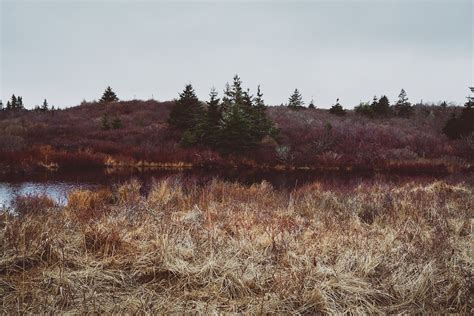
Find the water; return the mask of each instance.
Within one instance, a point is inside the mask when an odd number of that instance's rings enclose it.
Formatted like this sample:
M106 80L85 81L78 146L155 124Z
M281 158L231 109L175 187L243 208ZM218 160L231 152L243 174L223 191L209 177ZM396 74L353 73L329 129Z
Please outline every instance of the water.
M68 192L74 189L95 189L106 186L110 188L135 178L141 182L144 195L154 181L167 177L177 177L193 185L202 185L215 178L249 185L255 183L259 183L264 180L272 184L274 188L281 190L291 190L310 182L318 182L329 189L348 190L362 183L379 182L400 183L413 181L420 182L428 182L441 179L451 182L467 181L474 183L473 177L459 176L414 176L367 174L327 173L314 173L303 171L282 172L270 171L253 171L232 169L218 172L201 170L172 171L168 170L154 171L147 171L125 170L111 173L104 170L97 170L66 172L45 172L23 175L0 175L0 208L10 207L16 196L25 195L45 194L61 205L66 204Z

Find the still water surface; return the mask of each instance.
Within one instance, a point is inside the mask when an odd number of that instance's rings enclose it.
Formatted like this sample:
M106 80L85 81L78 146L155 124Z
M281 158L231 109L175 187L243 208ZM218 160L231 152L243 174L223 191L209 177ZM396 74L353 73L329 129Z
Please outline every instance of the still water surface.
M68 193L74 189L96 189L102 187L112 188L117 185L136 178L142 185L142 190L144 194L148 191L154 181L168 177L176 177L196 185L204 184L214 178L241 183L247 185L267 181L275 188L281 190L290 190L311 182L318 182L329 189L348 190L362 183L381 182L398 183L413 182L429 182L442 179L452 182L462 181L455 176L417 176L395 175L334 173L314 173L303 171L292 172L258 171L234 170L234 169L218 172L199 170L173 171L166 170L154 171L141 171L123 170L119 172L108 173L103 170L96 170L68 172L46 172L23 175L0 175L0 208L10 207L16 196L25 195L45 194L60 204L66 204ZM462 182L467 179L463 175Z

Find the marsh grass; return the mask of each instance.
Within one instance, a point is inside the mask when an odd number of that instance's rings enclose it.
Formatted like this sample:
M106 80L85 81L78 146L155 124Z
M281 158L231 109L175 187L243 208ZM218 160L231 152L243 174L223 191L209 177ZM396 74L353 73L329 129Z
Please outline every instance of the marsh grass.
M186 185L175 180L168 179L156 182L147 196L140 195L140 184L134 181L110 191L76 191L71 193L66 207L54 207L35 197L25 197L23 204L36 210L11 213L4 211L0 216L0 235L2 256L0 262L1 313L136 313L178 313L182 312L263 314L270 313L408 313L429 312L472 313L473 224L474 190L470 185L451 185L439 181L426 184L393 185L382 183L360 185L349 192L325 189L316 182L291 191L278 191L266 182L249 186L215 180L203 186Z

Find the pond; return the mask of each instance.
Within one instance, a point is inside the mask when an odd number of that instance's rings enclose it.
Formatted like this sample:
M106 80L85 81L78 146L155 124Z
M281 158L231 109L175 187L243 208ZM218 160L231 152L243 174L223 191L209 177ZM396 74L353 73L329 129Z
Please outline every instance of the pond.
M178 177L184 181L190 181L194 185L203 185L214 178L241 183L247 185L267 181L277 190L291 190L311 182L318 182L325 188L339 190L349 190L362 183L380 182L389 183L401 183L413 181L418 182L428 182L441 179L451 182L467 181L473 183L473 177L464 175L413 176L388 174L379 174L371 173L361 174L334 172L282 171L262 171L234 169L214 171L204 170L157 170L149 171L123 170L111 172L102 169L97 170L58 172L42 172L30 174L0 175L0 208L9 207L16 196L25 195L45 194L60 204L66 204L68 193L74 189L96 189L102 187L110 188L136 178L142 185L142 190L145 195L154 181L168 177Z

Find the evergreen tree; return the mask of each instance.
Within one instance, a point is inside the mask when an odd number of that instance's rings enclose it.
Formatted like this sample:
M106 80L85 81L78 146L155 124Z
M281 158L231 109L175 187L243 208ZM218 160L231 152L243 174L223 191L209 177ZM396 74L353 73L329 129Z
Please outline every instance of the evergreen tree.
M0 102L0 111L3 110L3 103L1 99Z
M290 96L288 106L291 109L295 110L303 106L304 104L303 100L302 102L302 97L298 89L295 89L292 95Z
M246 90L248 91L243 92L242 101L242 105L247 112L249 113L252 111L253 105L253 100L252 102L253 97L251 94L249 89Z
M474 133L474 97L467 97L468 101L466 102L462 111L459 117L457 119L455 114L453 113L449 120L446 123L443 129L443 133L447 135L450 139L457 139Z
M339 97L336 101L336 104L332 106L329 110L330 113L333 114L340 116L342 116L346 115L346 110L344 110L342 106L339 102Z
M408 98L405 90L403 89L402 89L398 97L398 101L395 105L395 109L397 116L402 117L408 118L409 117L413 114L413 108L409 102L408 103Z
M112 129L118 129L122 128L122 123L121 119L117 116L116 115L112 121L111 125Z
M224 93L222 118L220 122L218 147L222 152L226 153L244 151L254 146L266 135L272 132L273 125L267 118L265 112L265 105L263 99L263 95L259 86L257 90L257 95L253 100L248 89L245 93L242 88L242 83L239 77L235 75L232 87L227 84Z
M450 117L447 121L445 125L442 130L442 132L450 138L453 139L459 138L461 133L460 132L460 125L457 118L456 117L455 113L452 113Z
M252 123L247 113L243 110L242 106L234 102L223 114L220 126L219 148L225 153L237 152L251 148L257 142L252 132Z
M244 93L242 87L242 82L239 76L236 74L233 79L233 84L230 91L230 98L233 102L237 104L242 105L244 104Z
M11 110L12 109L12 105L10 101L11 100L7 101L6 107L5 110Z
M374 111L372 105L371 105L367 102L361 102L359 105L354 108L356 114L363 115L371 118L374 117Z
M382 96L378 102L376 102L374 100L373 109L374 114L380 117L385 117L389 116L391 111L390 108L390 103L388 97L384 95L385 96Z
M171 125L177 128L184 130L192 128L198 123L199 116L203 113L202 108L200 103L191 84L187 84L184 89L182 93L179 94L179 99L175 101L168 120Z
M104 130L109 130L110 128L109 120L108 117L107 113L104 113L101 118L101 129Z
M207 108L202 121L200 125L199 132L199 137L207 144L212 147L214 147L217 145L219 134L219 125L222 118L222 109L220 104L220 100L221 99L217 98L218 93L213 87L209 95L211 97L207 103Z
M13 110L17 109L17 106L18 102L16 97L13 93L11 99L10 109Z
M310 109L315 109L316 108L314 102L314 100L312 99L308 107Z
M109 85L105 90L100 100L101 103L114 102L119 101L119 99L115 93L111 88Z
M16 109L22 109L24 108L23 103L22 97L20 96L18 96L17 100Z
M261 91L260 84L257 87L257 94L254 100L255 105L253 109L253 121L254 129L256 134L259 139L267 135L274 133L274 127L272 122L267 118L266 113L266 108L265 103L263 99L263 94Z
M40 110L46 112L44 111L48 111L48 104L46 99L45 98L42 106Z

